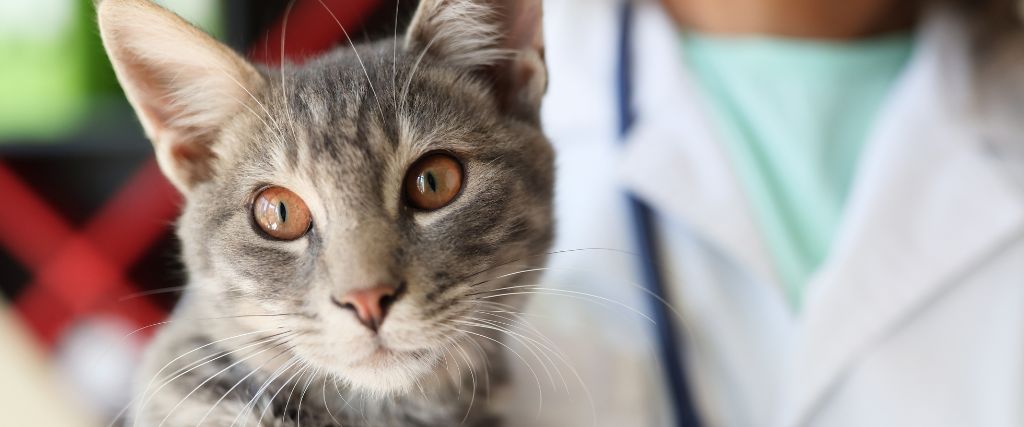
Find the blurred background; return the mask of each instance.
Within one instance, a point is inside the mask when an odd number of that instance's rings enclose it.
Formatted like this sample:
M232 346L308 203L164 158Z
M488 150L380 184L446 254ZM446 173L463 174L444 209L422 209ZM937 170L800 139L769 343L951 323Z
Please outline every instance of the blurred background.
M184 280L172 227L180 203L179 196L157 170L149 143L120 90L99 38L92 0L7 0L0 2L0 162L0 378L0 408L8 425L59 426L107 425L127 403L130 375L146 342L174 304ZM387 37L406 25L417 4L416 0L159 0L163 4L257 62L274 67L283 56L295 63L346 41L336 22L322 8L328 7L356 41ZM285 47L279 43L287 22L302 22L288 27Z

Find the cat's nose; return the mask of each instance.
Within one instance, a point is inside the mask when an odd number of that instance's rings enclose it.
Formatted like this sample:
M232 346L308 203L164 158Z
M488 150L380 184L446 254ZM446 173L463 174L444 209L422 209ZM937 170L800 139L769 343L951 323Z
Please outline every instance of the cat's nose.
M383 321L390 307L399 295L402 288L390 285L380 284L374 287L350 291L338 299L332 297L332 301L341 308L353 310L361 323L372 331L376 332Z

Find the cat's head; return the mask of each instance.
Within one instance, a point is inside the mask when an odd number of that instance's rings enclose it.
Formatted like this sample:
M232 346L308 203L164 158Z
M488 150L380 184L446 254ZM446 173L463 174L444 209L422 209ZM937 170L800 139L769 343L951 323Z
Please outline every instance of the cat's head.
M539 106L546 84L538 0L422 0L406 37L338 50L304 65L272 70L258 68L173 14L144 0L103 0L98 7L102 38L120 81L156 151L161 169L185 196L186 204L178 226L191 286L187 299L252 330L288 330L286 349L303 361L363 388L385 393L403 390L434 368L449 344L466 340L467 320L502 303L520 304L499 287L521 284L528 274L496 278L496 267L512 262L540 263L552 237L553 153L539 126Z

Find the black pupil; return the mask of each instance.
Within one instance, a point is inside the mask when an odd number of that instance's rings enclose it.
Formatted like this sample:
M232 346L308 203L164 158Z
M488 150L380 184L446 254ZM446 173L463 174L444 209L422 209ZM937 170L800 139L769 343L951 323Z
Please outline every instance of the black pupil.
M287 209L284 203L283 202L279 202L278 207L278 211L279 217L282 222L286 222L287 220Z
M437 190L437 183L433 173L431 172L427 172L426 175L426 179L429 186L432 192L436 192Z

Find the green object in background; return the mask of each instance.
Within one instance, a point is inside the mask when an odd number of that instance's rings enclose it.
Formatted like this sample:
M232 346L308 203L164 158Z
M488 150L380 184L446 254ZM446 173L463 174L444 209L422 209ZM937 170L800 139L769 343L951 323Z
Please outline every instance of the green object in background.
M123 97L104 52L95 23L93 0L16 0L0 2L0 113L0 145L7 141L66 141L88 123L91 118L117 106L116 115L125 112ZM160 0L159 3L178 13L201 28L216 35L224 33L222 2L210 0ZM124 117L124 126L136 126L134 120Z
M74 125L84 112L84 102L87 86L84 56L85 50L81 20L83 2L74 0L0 1L0 58L4 58L0 70L0 134L7 136L50 136L61 133Z
M809 279L827 257L837 231L860 153L878 114L911 54L914 39L906 34L849 42L835 42L759 37L735 38L683 34L684 55L709 103L711 115L753 209L759 228L774 261L791 306L799 311Z

